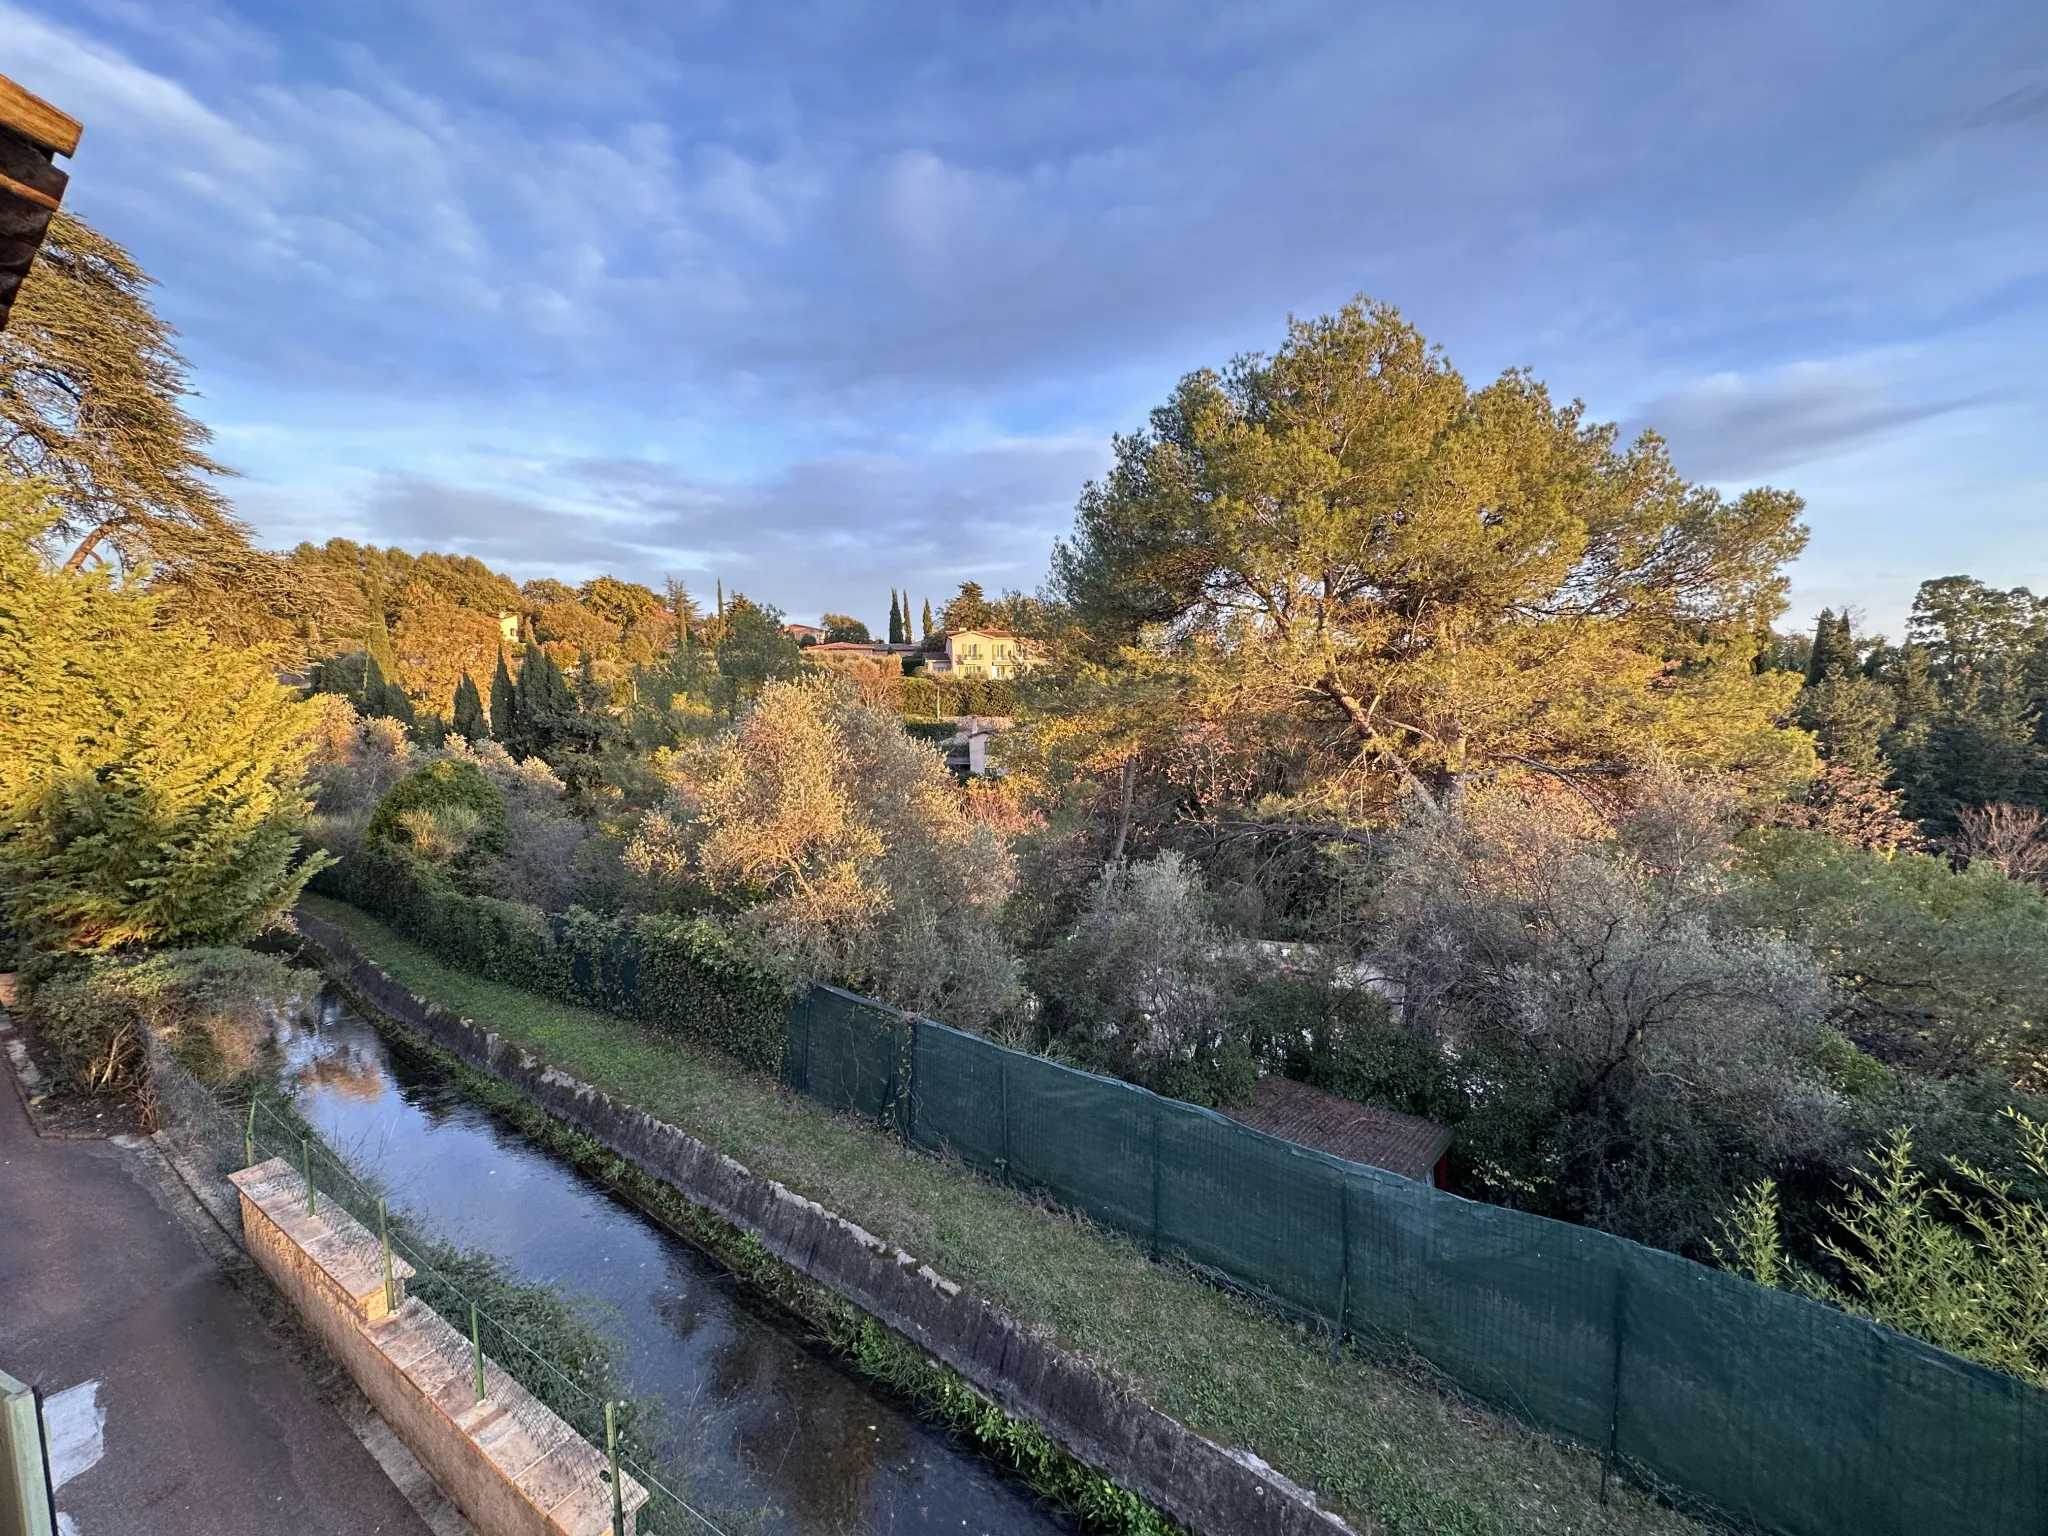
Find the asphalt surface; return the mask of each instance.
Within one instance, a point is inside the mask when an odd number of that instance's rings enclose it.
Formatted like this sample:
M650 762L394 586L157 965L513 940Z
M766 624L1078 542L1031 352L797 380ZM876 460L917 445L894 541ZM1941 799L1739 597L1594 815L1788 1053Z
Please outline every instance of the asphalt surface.
M0 1084L0 1368L52 1396L64 1392L64 1462L77 1469L58 1491L57 1506L79 1536L344 1536L429 1536L429 1530L244 1294L207 1256L173 1208L145 1154L104 1141L38 1139L11 1083Z

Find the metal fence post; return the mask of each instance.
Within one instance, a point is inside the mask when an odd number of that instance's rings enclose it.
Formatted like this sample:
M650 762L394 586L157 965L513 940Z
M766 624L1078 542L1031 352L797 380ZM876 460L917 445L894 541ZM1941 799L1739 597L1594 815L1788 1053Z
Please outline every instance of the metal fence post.
M607 1452L609 1464L612 1517L610 1530L611 1536L623 1536L623 1505L616 1431L615 1404L608 1400L605 1405Z
M1006 1183L1009 1179L1010 1157L1010 1128L1008 1082L1008 1053L998 1055L999 1077L1001 1154L998 1159L999 1175Z
M378 1203L379 1225L382 1252L384 1291L387 1314L395 1312L393 1263L391 1246L388 1229L388 1216L386 1199L380 1197Z
M1152 1230L1151 1255L1156 1262L1161 1252L1162 1198L1161 1135L1160 1127L1163 1111L1159 1103L1149 1104L1151 1125L1152 1199L1151 1226Z
M1625 1262L1617 1262L1613 1319L1613 1345L1610 1396L1610 1423L1602 1458L1599 1502L1604 1506L1608 1501L1608 1482L1618 1446L1618 1427L1624 1341L1625 1295L1627 1269Z
M1340 1289L1331 1350L1331 1360L1334 1365L1339 1356L1342 1343L1347 1331L1350 1281L1349 1263L1350 1255L1349 1231L1350 1225L1350 1175L1340 1173L1337 1184L1340 1201Z
M245 1133L245 1168L255 1164L254 1128L259 1100L253 1089Z
M485 1399L485 1382L484 1359L480 1343L479 1313L476 1303L471 1302L470 1310L475 1398L480 1402Z
M316 1196L312 1173L312 1162L310 1148L310 1138L302 1138L302 1153L303 1173L307 1187L307 1212L309 1216L316 1214Z

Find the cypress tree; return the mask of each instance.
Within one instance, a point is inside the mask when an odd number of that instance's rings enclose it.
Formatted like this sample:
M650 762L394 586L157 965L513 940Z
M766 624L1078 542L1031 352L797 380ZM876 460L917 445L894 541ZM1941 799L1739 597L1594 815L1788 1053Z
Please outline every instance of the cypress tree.
M556 661L539 644L528 643L514 691L514 728L508 748L521 757L540 755L575 734L578 711L576 698Z
M501 743L510 740L515 731L515 685L508 669L504 652L501 647L491 686L490 713L490 734Z
M896 591L892 588L888 622L888 643L893 644L902 644L902 619Z
M479 691L469 673L465 670L457 687L453 702L453 730L472 744L489 737L490 731Z
M1806 683L1816 685L1832 675L1849 676L1856 671L1857 661L1850 619L1846 609L1838 615L1824 608L1817 621L1814 644L1806 674Z
M930 603L928 599L923 603L922 620L922 641L929 643L933 637L933 617Z
M381 606L373 600L372 621L366 637L365 648L368 655L379 666L382 676L388 678L396 672L396 660L389 632Z
M388 681L376 656L371 654L365 656L362 695L359 706L365 716L393 718L411 727L414 722L414 711L410 700L397 685Z

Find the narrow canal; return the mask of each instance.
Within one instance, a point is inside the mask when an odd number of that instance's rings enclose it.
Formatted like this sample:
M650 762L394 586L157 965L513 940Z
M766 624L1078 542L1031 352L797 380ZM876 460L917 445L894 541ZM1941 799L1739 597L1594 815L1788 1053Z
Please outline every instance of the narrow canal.
M331 993L322 997L310 1022L280 1026L278 1084L328 1143L361 1171L375 1174L391 1198L427 1235L494 1254L522 1280L552 1284L601 1304L600 1322L623 1340L625 1370L635 1391L664 1399L670 1422L687 1437L697 1495L724 1508L773 1508L761 1529L799 1536L880 1536L924 1532L1005 1536L1069 1530L1066 1523L968 1451L853 1378L749 1299L731 1277L620 1199L491 1119L428 1062L388 1042Z

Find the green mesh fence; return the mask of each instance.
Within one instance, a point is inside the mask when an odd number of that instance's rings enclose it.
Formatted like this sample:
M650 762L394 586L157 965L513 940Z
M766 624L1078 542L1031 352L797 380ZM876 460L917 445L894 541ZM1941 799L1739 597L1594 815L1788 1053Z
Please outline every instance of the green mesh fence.
M836 1109L901 1126L911 1068L910 1033L902 1014L834 987L815 986L790 1009L783 1053L782 1075L788 1085Z
M790 1054L806 1057L821 1098L878 1119L907 1092L906 1131L918 1144L1055 1199L1162 1252L1183 1256L1303 1318L1361 1339L1409 1347L1473 1397L1595 1447L1640 1480L1747 1525L1799 1536L1914 1536L2048 1532L2048 1394L1840 1312L1600 1232L1456 1197L1386 1172L1298 1147L1205 1111L927 1022L910 1023L845 993L794 1010ZM908 1083L889 1075L907 1060Z

